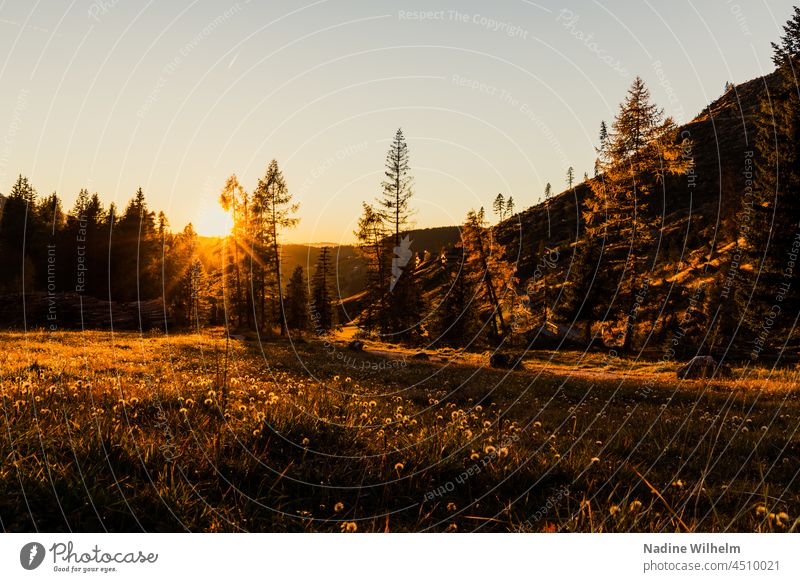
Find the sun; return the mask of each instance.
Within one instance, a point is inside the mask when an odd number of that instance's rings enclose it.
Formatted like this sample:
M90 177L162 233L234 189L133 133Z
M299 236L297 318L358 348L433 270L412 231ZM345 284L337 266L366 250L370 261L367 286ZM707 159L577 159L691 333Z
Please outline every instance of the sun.
M196 232L201 236L212 237L223 237L230 234L233 224L231 213L226 212L219 206L212 204L204 204L198 211L196 215L196 220L194 224Z

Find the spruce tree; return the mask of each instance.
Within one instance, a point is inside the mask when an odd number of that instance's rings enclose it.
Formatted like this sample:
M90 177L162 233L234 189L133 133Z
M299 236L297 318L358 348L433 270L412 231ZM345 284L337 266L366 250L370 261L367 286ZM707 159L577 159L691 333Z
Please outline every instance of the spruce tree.
M400 246L401 240L401 233L409 227L411 217L410 200L412 196L412 178L410 174L409 156L408 147L402 129L398 129L387 154L385 166L385 179L382 184L383 191L379 201L380 208L379 213L385 224L389 225L394 237L394 246Z
M334 297L331 281L332 271L330 252L330 247L322 247L316 263L316 268L312 282L312 300L313 308L312 317L314 327L319 331L329 332L335 325L336 317L333 305Z
M287 284L285 306L286 311L285 316L286 324L289 329L299 332L301 336L303 332L307 330L309 326L309 300L308 287L304 272L303 267L298 265L294 270Z

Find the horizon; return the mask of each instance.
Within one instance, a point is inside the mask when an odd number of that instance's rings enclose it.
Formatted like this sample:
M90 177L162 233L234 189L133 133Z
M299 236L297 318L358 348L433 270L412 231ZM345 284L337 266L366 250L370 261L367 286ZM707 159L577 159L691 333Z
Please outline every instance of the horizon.
M742 7L723 0L698 7L687 2L671 5L666 15L648 2L624 7L619 2L523 3L506 6L444 2L432 8L418 1L399 8L388 2L335 3L322 0L299 8L285 1L265 8L246 1L225 6L199 1L139 8L118 3L81 2L62 14L5 2L0 10L7 55L0 74L8 89L0 98L7 115L0 125L6 131L0 163L0 192L7 193L18 173L28 177L41 195L57 192L68 209L82 187L99 193L105 205L123 206L141 185L151 208L164 211L176 230L191 222L201 235L219 235L225 219L216 200L228 176L235 173L250 192L272 158L277 159L300 208L301 224L283 235L285 244L351 244L362 201L371 201L380 190L385 153L396 127L404 128L409 147L419 228L462 224L468 209L489 206L497 192L514 198L518 211L540 203L546 182L562 193L566 168L572 165L578 180L592 169L598 124L611 121L634 76L641 75L659 106L683 124L722 94L725 82L738 84L771 72L770 46L791 8L791 1ZM648 29L646 42L637 32Z

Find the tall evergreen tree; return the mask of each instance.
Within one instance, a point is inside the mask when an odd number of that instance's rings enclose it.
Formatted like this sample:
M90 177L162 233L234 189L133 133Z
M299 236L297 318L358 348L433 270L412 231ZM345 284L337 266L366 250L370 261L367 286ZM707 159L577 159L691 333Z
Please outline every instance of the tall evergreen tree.
M493 202L493 211L500 221L504 219L506 211L506 204L505 199L502 193L498 193L496 197Z
M387 244L387 230L379 213L369 204L363 202L363 212L358 221L358 228L354 231L361 253L366 259L367 273L366 280L367 305L361 320L361 324L366 330L371 331L379 327L383 329L386 325L388 282L388 275L390 268L390 261L388 253L390 248Z
M437 307L434 317L434 337L436 342L448 345L464 346L472 341L477 331L477 323L475 289L474 283L467 274L462 254L458 260L445 265L446 277L446 282L442 287L442 293L438 298Z
M512 300L515 290L514 268L503 257L503 249L494 239L492 231L487 227L484 209L477 211L471 210L462 229L462 241L465 251L465 269L471 281L477 288L476 297L489 324L491 339L497 341L505 337L510 330L507 316L510 310L508 306Z
M287 284L285 305L286 309L286 314L285 318L288 329L298 331L302 337L302 332L306 331L309 326L309 297L307 281L304 275L303 267L298 265L294 270Z
M254 194L254 200L259 209L259 213L262 219L261 226L262 230L261 239L266 243L264 249L267 253L263 260L271 266L276 299L274 312L280 327L280 335L286 335L286 325L284 313L283 290L281 267L280 236L283 230L296 226L300 220L293 215L299 210L299 205L292 202L293 197L289 192L286 182L276 160L272 160L268 166L264 177L260 180Z
M672 118L665 118L662 110L651 102L649 92L641 78L636 77L614 121L605 141L600 144L599 158L600 176L591 182L592 195L587 197L584 217L588 239L602 244L604 253L601 259L606 273L614 273L617 279L616 289L620 299L617 310L625 323L623 350L630 350L633 333L634 319L630 317L652 250L651 246L658 228L658 214L652 206L652 194L655 187L663 182L665 175L683 173L687 165L681 158L681 146L676 142L677 130ZM603 307L610 308L612 297L606 297Z
M783 34L778 43L771 43L773 51L772 60L776 67L783 67L787 65L791 68L792 61L800 54L800 7L795 6L793 9L793 14L783 27Z
M312 282L312 296L313 310L312 319L317 330L321 330L326 332L332 329L336 323L336 316L333 305L334 299L331 281L332 269L330 253L330 247L322 247L317 260L316 267Z
M2 284L6 292L20 293L25 289L31 289L33 285L34 266L30 260L28 252L33 239L37 238L39 227L37 220L37 193L27 178L20 175L5 200L0 221L0 267L3 273ZM23 281L23 272L26 276L26 281Z
M394 246L400 246L401 240L401 233L409 227L411 217L410 200L412 196L412 179L410 172L408 147L402 129L398 129L387 154L385 168L385 179L382 185L383 189L382 195L379 200L379 213L385 224L390 225L394 235Z

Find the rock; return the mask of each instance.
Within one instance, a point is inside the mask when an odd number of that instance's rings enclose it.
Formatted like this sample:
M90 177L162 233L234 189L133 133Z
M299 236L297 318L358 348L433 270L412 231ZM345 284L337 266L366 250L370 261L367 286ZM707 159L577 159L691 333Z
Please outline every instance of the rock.
M419 352L410 357L412 358L410 359L421 360L430 360L430 358L428 354L423 352Z
M353 340L348 344L347 348L350 350L355 351L363 351L364 347L364 343L362 341L358 340Z
M712 356L696 356L690 360L687 364L678 369L676 374L678 379L700 379L718 377L731 377L731 368L724 364L719 366Z
M522 368L522 362L506 354L500 353L493 353L490 358L490 367L500 369Z

